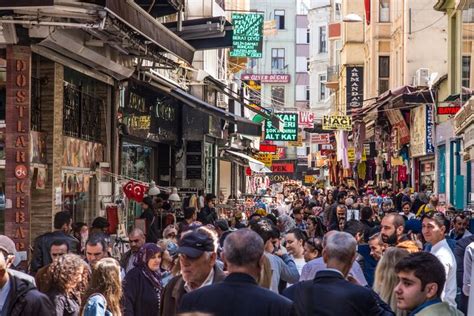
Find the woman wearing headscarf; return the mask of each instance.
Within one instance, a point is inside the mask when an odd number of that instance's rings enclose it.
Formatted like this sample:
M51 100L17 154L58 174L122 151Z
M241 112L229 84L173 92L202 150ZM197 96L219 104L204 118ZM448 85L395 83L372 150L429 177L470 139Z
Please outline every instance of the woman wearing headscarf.
M151 315L160 310L162 287L160 271L162 251L160 247L152 243L146 243L140 249L135 263L135 267L127 273L123 283L124 295L124 316L145 315Z

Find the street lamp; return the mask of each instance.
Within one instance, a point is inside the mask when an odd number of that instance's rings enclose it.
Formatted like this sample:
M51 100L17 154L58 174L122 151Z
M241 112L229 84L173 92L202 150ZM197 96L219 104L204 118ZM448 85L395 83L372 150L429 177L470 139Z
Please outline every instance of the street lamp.
M342 21L345 22L351 23L358 22L362 22L363 20L359 15L354 13L351 13L343 17Z

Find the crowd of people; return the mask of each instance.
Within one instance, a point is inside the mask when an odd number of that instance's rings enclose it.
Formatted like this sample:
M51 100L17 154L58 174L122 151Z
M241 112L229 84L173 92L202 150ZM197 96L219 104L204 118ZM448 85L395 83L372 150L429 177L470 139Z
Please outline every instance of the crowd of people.
M134 226L128 233L129 250L113 259L107 218L97 217L90 227L84 223L73 223L70 212L57 212L54 218L54 231L43 234L35 240L31 262L26 271L15 265L15 245L9 237L0 235L0 315L114 316L151 315L171 316L176 315L415 315L474 315L474 286L471 292L474 246L474 236L470 232L470 214L440 207L437 196L426 192L410 193L403 189L393 192L386 188L351 188L343 185L325 190L299 186L286 187L280 192L267 191L265 197L258 197L252 210L234 210L223 215L216 211L216 196L209 194L198 199L198 206L185 205L179 213L160 197L144 197L141 216L145 221L145 230Z

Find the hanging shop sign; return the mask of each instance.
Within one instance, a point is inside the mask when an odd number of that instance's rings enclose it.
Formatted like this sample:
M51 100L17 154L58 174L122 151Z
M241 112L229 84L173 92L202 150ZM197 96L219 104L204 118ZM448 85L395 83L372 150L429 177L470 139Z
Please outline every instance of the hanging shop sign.
M363 104L363 94L364 78L364 71L363 67L346 67L346 94L347 110L347 114L350 114L353 110L362 108Z
M241 76L241 80L246 80L259 81L262 83L290 83L290 78L292 77L288 74L242 74Z
M375 142L370 142L368 143L364 143L364 148L366 155L368 158L372 158L376 157L376 155Z
M322 126L323 130L342 130L351 131L352 129L352 119L350 116L340 115L325 115L323 118L323 122Z
M257 157L256 159L265 164L266 167L271 167L272 165L273 158L273 154L271 153L264 153L260 152Z
M310 139L312 144L329 144L330 142L330 134L328 133L318 133L316 134L311 134L311 135Z
M239 57L262 58L263 29L264 19L264 14L246 14L232 13L232 23L234 27L232 41L232 48L230 52L230 57Z
M355 149L354 147L350 147L347 149L348 161L352 163L356 161L356 154ZM367 154L365 148L364 148L363 152L362 150L361 160L359 160L363 162L367 160Z
M294 141L288 142L288 146L295 147L302 147L303 145L303 140L302 135L298 135L298 137L297 141Z
M314 123L316 116L316 114L312 112L304 111L300 111L299 113L298 111L299 116L299 120L298 124L300 128L314 128Z
M186 141L186 179L191 180L202 180L202 141Z
M273 163L271 167L272 172L277 173L292 173L295 171L294 164L295 163Z
M17 251L27 251L29 247L30 233L30 190L31 186L30 173L30 131L31 61L31 49L26 46L14 46L8 45L6 50L7 64L7 92L6 105L5 154L6 158L5 175L5 192L7 199L11 200L11 208L5 211L5 223L4 234L14 240Z
M304 178L304 184L306 185L310 185L314 183L317 179L315 176L311 175L305 175Z
M462 108L459 106L438 106L437 109L437 115L454 115Z
M390 123L392 126L392 133L394 129L395 130L397 131L393 133L395 134L397 138L397 142L400 146L406 144L410 143L410 131L402 114L400 110L396 109L397 110L390 110L386 112Z
M468 126L469 126L474 119L474 102L473 100L469 100L461 109L456 115L454 119L454 123L455 131L456 135L458 135Z
M411 157L418 157L434 153L433 138L433 113L431 105L422 105L411 110L410 148L410 153Z
M277 145L265 144L260 144L259 149L260 152L272 153L276 153L277 151Z
M264 138L265 140L280 141L294 141L298 140L298 113L276 113L276 115L283 123L283 132L273 126L272 122L269 120L265 120L265 133Z

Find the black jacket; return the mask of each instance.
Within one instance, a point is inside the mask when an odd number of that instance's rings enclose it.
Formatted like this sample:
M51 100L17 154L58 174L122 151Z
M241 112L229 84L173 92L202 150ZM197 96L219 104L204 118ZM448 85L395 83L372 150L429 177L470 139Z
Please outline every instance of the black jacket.
M55 306L56 316L79 316L80 309L80 305L78 300L72 297L69 297L55 289L51 289L46 293L50 300Z
M124 306L123 315L126 316L152 315L157 314L160 309L160 304L159 297L155 288L151 282L142 272L140 268L135 267L126 274L123 284L124 302ZM159 295L161 295L160 291Z
M55 231L53 232L49 232L39 236L35 240L34 244L33 257L31 263L31 272L35 273L42 267L51 263L52 261L50 254L50 247L53 241L58 240L64 240L68 242L70 252L76 253L79 248L79 241L72 236L68 235L61 231Z
M205 205L198 214L198 221L199 221L204 225L210 224L214 224L215 220L217 220L217 214L215 208L211 208L207 205Z
M455 257L456 261L456 265L457 269L456 274L457 283L458 287L462 287L463 283L464 263L464 259L465 251L468 245L472 242L474 242L474 235L472 235L461 239L457 241L453 253Z
M34 285L29 281L9 273L11 285L6 303L7 311L6 315L11 316L49 316L54 315L55 308L54 306L46 295L38 291Z
M254 278L249 275L241 273L232 273L221 283L207 286L184 295L182 301L179 312L197 312L208 313L217 316L238 316L242 315L251 316L263 316L296 315L293 305L291 301L267 289L258 286Z
M286 289L282 294L294 302L297 313L300 316L308 315L329 316L333 316L349 315L353 316L392 315L392 313L387 313L378 304L371 291L361 286L355 285L345 280L341 274L335 271L329 270L323 270L318 272L313 280L300 282Z

